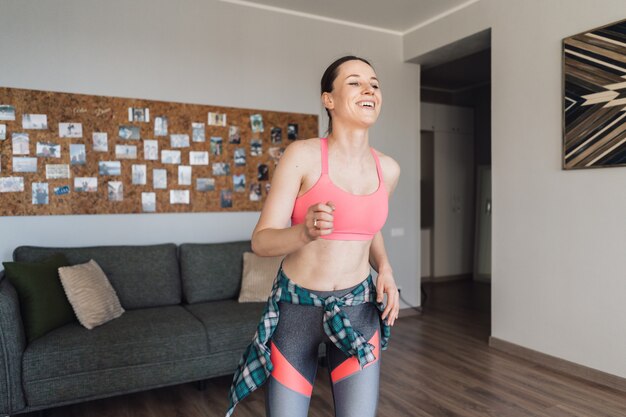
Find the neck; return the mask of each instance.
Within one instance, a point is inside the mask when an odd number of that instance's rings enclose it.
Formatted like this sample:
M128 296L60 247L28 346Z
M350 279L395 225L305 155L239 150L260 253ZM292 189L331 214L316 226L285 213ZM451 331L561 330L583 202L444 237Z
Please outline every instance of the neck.
M360 157L369 154L369 149L368 128L362 128L356 129L352 128L348 129L341 126L333 126L333 131L328 136L329 149L331 145L334 150L342 155L352 157Z

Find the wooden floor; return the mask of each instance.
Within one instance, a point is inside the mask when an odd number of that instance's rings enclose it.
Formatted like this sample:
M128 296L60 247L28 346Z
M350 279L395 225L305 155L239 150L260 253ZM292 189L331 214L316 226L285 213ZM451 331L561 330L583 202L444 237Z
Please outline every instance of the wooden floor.
M551 371L497 351L488 346L490 331L490 285L466 281L423 286L428 297L423 305L423 315L399 318L393 328L389 349L383 352L379 410L378 417L416 416L445 417L482 417L486 416L525 417L626 417L626 394ZM49 410L46 415L50 417L223 417L231 376L210 380L206 391L198 391L193 383ZM326 369L320 369L315 383L309 416L333 417L332 399ZM264 417L263 391L259 389L238 406L233 417Z

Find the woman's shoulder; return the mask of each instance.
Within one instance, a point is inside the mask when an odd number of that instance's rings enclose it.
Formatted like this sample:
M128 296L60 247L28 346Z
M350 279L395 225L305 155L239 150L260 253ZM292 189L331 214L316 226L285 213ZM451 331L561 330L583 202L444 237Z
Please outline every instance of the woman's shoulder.
M299 139L289 144L286 148L285 153L289 152L293 158L303 158L310 161L311 152L320 151L320 138L310 138L308 139Z
M400 170L400 165L395 159L388 155L374 148L374 150L380 162L381 166L385 172L389 172L393 176L399 176Z

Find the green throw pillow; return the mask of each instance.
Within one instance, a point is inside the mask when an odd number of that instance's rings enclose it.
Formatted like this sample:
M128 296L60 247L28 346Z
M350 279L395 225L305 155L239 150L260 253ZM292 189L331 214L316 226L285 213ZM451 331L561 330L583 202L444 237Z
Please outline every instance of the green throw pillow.
M56 254L46 260L38 263L16 262L3 262L6 276L11 284L15 287L20 303L22 318L28 343L59 327L76 320L72 307L67 298L59 278L58 268L70 265L64 254Z

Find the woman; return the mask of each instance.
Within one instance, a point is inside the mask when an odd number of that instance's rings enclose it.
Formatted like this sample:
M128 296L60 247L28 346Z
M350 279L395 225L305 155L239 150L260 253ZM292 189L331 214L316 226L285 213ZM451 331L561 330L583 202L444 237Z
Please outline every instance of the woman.
M380 113L382 97L374 69L365 59L347 55L330 65L321 79L321 98L330 119L328 137L296 141L287 147L273 176L272 187L252 236L252 250L260 256L284 256L256 336L243 356L231 388L231 406L226 416L231 414L236 403L266 381L266 411L268 417L306 417L317 368L319 344L325 342L336 417L375 416L378 401L379 353L388 344L389 328L399 315L398 293L380 231L387 218L388 200L398 181L400 168L396 161L369 147L368 132ZM370 264L378 273L376 286L372 280ZM382 303L384 293L387 297L386 308Z

